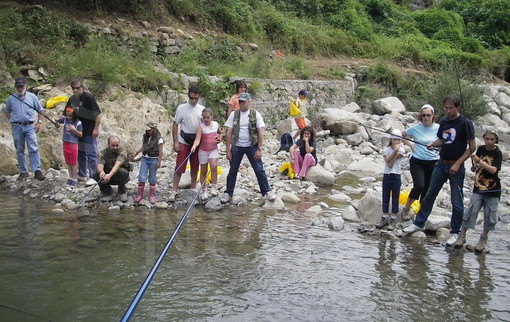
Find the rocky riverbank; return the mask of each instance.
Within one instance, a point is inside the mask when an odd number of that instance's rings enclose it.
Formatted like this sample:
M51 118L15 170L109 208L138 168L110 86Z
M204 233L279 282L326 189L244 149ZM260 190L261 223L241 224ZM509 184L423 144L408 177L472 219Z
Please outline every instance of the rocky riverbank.
M287 151L278 152L280 134L296 130L294 121L289 118L267 128L263 152L263 160L270 183L278 196L275 202L262 202L255 177L246 159L240 171L232 204L223 205L219 202L220 196L211 197L207 200L197 202L208 211L220 211L223 207L242 206L253 208L283 209L301 201L304 195L309 200L316 200L311 207L305 210L310 216L310 222L337 230L343 229L345 222L359 223L363 232L379 233L372 228L374 222L379 220L381 213L380 195L381 191L381 181L384 164L381 152L389 139L388 130L392 128L404 129L416 123L416 113L408 112L396 97L374 101L372 113L365 113L354 103L335 108L323 108L316 115L312 123L321 125L317 136L319 164L308 172L306 181L291 180L278 172L279 167L289 159ZM73 188L66 186L67 170L46 169L46 180L42 182L30 178L17 182L17 175L4 175L0 177L0 188L27 198L41 198L55 203L54 212L68 216L78 206L83 209L102 206L111 211L132 207L155 207L161 209L174 209L185 208L195 195L195 191L187 189L190 183L190 175L184 175L181 181L181 191L174 197L169 194L169 186L175 165L175 154L171 151L170 132L171 119L159 105L144 98L139 99L132 95L126 95L120 104L101 103L105 114L99 148L104 148L107 134L116 133L123 138L127 149L132 151L137 141L124 139L141 137L142 132L137 124L139 120L158 119L165 140L165 157L162 167L158 172L159 185L157 203L153 206L145 199L138 205L133 202L140 162L134 162L134 170L128 183L129 195L127 202L120 202L116 197L100 201L98 188L81 183ZM491 113L475 121L478 146L484 130L491 129L501 134L500 145L505 159L500 175L504 189L499 212L502 216L510 214L510 203L507 199L510 185L510 170L508 156L510 126L508 122L510 99L503 90L492 91L492 87L484 91L493 94ZM433 211L426 225L427 230L436 232L438 241L448 237L449 214L451 210L448 188L446 184L438 197ZM412 187L408 161L404 158L402 162L403 174L403 189ZM465 184L465 205L469 203L474 176L468 169ZM228 163L223 155L220 160L221 172L219 186L222 191L228 171ZM139 117L126 116L122 108L129 103L135 106L140 105ZM45 130L55 135L54 144L50 148L57 156L60 149L59 132L46 126ZM396 236L402 235L400 228L390 232L383 232ZM80 209L74 216L80 216L84 214ZM424 237L424 233L417 233L416 237ZM466 169L471 168L467 160ZM224 145L219 149L224 152Z

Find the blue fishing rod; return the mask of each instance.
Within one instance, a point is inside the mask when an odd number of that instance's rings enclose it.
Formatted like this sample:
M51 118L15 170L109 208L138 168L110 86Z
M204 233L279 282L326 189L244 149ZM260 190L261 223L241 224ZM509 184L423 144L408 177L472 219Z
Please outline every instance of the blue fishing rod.
M159 256L140 288L133 299L129 307L128 307L120 321L124 322L129 320L137 306L141 300L144 294L156 273L165 256L173 243L179 231L183 225L188 216L189 212L196 202L202 188L207 180L207 177L201 184L190 204L181 218L173 233L165 245L165 246Z
M193 152L190 152L186 157L181 163L180 165L176 167L175 171L173 173L167 180L163 186L161 190L167 189L166 188L177 172L182 166L190 157ZM141 212L141 213L137 218L135 221L136 224L141 217L144 214L145 210ZM156 198L158 198L160 194L160 190L159 188L156 194Z

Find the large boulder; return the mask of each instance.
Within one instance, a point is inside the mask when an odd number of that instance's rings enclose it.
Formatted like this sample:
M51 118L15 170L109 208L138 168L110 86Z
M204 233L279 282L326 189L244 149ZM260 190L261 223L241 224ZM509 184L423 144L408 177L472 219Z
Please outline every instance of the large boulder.
M396 97L387 97L374 101L372 104L372 112L378 115L382 115L390 113L403 113L407 110L406 109L402 102Z
M380 202L381 194L374 191L369 191L362 197L359 203L358 208L358 217L361 219L375 224L380 221L381 215L381 200Z
M309 168L306 175L305 179L312 182L315 184L320 187L331 186L334 184L335 178L334 174L331 172L327 171L319 164Z
M327 108L322 110L318 116L319 120L323 123L324 128L329 129L332 133L337 134L345 135L355 133L356 129L363 121L361 117L357 114L346 111L341 109L335 108Z

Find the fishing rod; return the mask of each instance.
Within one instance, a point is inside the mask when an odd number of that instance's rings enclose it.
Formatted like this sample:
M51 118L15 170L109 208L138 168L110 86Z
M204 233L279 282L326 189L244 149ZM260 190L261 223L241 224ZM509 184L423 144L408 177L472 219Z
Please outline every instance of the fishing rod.
M172 180L176 173L181 167L189 158L193 152L190 152L186 157L181 163L175 170L171 176L167 180L163 186L161 190L164 190L169 184L171 180ZM138 221L144 213L145 212L145 208L144 211L142 211L135 221L136 224ZM160 189L158 189L158 190L155 197L158 198L160 194Z
M406 140L413 143L424 146L428 148L428 144L425 144L412 139L407 138L399 135L393 134L391 132L392 128L390 128L386 131L383 130L378 128L372 127L367 125L352 121L347 121L345 122L349 122L357 124L359 126L363 126L363 127L371 129L377 131L397 137L401 139ZM437 147L434 147L434 149L437 149Z
M14 95L15 94L10 92L12 91L10 90L7 92L7 90L5 87L1 87L3 88L0 88L4 93L8 93L11 94L8 96L11 96L15 98L32 109L33 110L44 117L52 123L53 125L58 126L59 126L59 124L53 120L48 117L48 116L34 108L34 107L27 103L25 101Z
M130 305L125 312L121 320L120 321L124 322L129 320L137 306L141 300L146 290L151 282L164 258L174 241L179 231L183 225L191 209L194 205L207 179L205 179L201 184L200 188L196 192L194 197L190 203L186 211L181 218L173 233L165 245L165 246L140 288L133 299Z
M49 321L51 322L51 320L44 318L28 312L24 311L23 310L8 306L1 304L0 303L0 307L2 307L6 309L21 313L44 321Z
M102 178L100 178L99 181L95 182L95 183L92 187L84 196L81 200L75 207L70 215L69 215L61 226L60 229L67 223L70 218L74 215L76 211L82 204L85 200L96 187L102 180Z

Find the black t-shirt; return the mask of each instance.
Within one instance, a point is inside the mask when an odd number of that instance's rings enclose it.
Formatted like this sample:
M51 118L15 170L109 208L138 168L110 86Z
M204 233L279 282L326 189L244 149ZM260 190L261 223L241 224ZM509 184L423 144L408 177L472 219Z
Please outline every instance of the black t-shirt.
M502 153L498 147L492 150L487 150L485 144L477 148L476 154L479 158L488 164L497 168L498 170L496 174L492 174L487 171L481 167L476 170L473 192L482 194L487 195L493 197L501 197L501 185L500 180L498 174L501 168L502 160Z
M443 118L440 123L437 134L438 138L442 139L442 146L440 152L440 157L445 160L456 161L463 155L467 148L469 140L474 140L475 138L473 123L463 115L461 115L454 120L451 120L447 117Z
M304 159L304 157L306 154L305 142L300 139L298 139L295 143L299 149L300 153L300 154ZM309 141L309 146L315 149L311 152L311 153L317 164L316 149L316 142L314 141Z
M83 136L92 136L93 130L95 126L95 118L102 113L95 99L91 94L87 92L83 92L81 96L78 98L73 95L68 101L66 107L72 107L77 115L83 126Z

